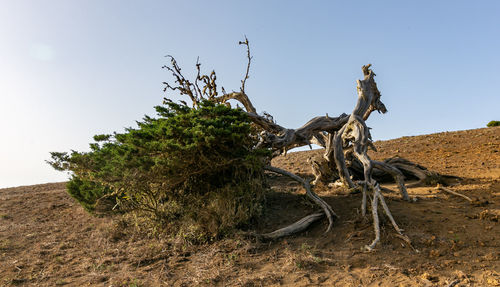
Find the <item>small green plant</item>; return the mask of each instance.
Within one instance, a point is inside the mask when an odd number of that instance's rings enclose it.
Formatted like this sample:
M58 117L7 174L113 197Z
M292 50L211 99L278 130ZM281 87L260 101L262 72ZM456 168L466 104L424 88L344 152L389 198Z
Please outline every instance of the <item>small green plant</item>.
M500 121L490 121L487 125L487 127L493 127L500 126Z
M10 283L13 285L17 286L18 285L23 285L25 284L27 280L23 278L16 278L12 279Z
M301 248L300 246L301 251L305 252L309 252L312 248L310 245L306 243L302 243Z
M240 256L236 253L232 252L228 254L225 254L224 257L226 266L227 265L234 265L238 259L239 257Z
M8 239L3 239L1 240L0 241L0 250L7 250L11 248L12 247L11 245L11 241Z
M68 281L63 279L60 279L56 281L55 284L57 286L61 286L69 284Z

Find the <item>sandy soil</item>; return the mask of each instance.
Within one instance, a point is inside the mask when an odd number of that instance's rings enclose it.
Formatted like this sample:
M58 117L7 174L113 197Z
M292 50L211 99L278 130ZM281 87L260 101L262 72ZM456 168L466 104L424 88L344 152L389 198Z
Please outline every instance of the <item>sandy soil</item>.
M408 193L418 201L410 203L400 200L398 193L385 193L388 203L397 221L412 241L416 252L397 237L388 222L383 223L381 242L372 253L363 252L362 247L370 242L374 237L371 223L359 215L360 194L348 194L337 188L325 188L316 191L327 201L340 216L331 232L325 235L326 221L320 222L304 233L274 242L259 242L239 236L208 245L196 246L161 238L144 238L119 218L100 218L89 215L66 194L64 183L59 183L0 189L0 286L204 286L418 286L500 286L500 127L402 138L375 143L379 151L371 155L378 159L399 155L441 173L458 176L463 178L448 188L471 197L473 202L439 191L432 187L410 188ZM303 195L304 191L298 184L280 176L270 176L270 184L274 192L268 195L267 207L261 220L249 228L260 232L270 231L292 222L317 209ZM306 159L320 151L293 153L273 161L275 165L312 178ZM396 190L393 184L386 184L387 188Z

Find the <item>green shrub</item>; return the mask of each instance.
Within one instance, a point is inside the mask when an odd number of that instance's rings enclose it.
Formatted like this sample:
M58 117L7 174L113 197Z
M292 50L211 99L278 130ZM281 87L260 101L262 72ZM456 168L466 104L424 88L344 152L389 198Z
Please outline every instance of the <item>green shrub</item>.
M135 212L147 222L163 228L173 234L178 234L191 241L199 242L214 239L245 223L260 213L264 190L263 183L263 166L269 155L268 151L253 148L256 144L248 117L239 109L232 109L226 106L204 101L196 108L191 108L184 104L179 104L166 100L162 106L155 107L159 118L145 117L142 122L137 122L138 128L129 128L123 133L116 133L112 135L99 135L94 137L95 143L90 144L91 152L51 153L52 159L49 163L58 170L68 170L73 172L73 176L68 185L68 192L89 211L94 210L99 199L113 197L120 209Z
M487 127L493 127L500 126L500 121L490 121L487 125Z

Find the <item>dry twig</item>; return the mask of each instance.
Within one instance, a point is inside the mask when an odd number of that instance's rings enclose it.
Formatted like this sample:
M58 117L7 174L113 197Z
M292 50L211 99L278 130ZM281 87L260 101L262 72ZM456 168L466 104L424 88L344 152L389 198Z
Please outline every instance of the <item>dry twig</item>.
M469 197L460 193L454 191L450 189L443 187L442 186L438 184L439 185L435 188L438 190L444 191L453 195L455 195L463 198L470 202L473 202L473 200Z

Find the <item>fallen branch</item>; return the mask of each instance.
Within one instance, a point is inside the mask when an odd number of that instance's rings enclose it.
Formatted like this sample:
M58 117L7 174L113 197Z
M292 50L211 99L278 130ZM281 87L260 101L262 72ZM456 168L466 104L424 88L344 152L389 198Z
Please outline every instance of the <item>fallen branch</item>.
M469 197L460 193L454 191L450 189L443 187L439 185L435 188L438 190L444 191L453 195L455 195L463 198L470 202L473 202L473 200Z
M259 234L255 235L260 239L267 240L274 240L304 231L313 223L318 220L324 217L325 214L323 212L317 213L309 215L290 225L272 232L263 234Z

